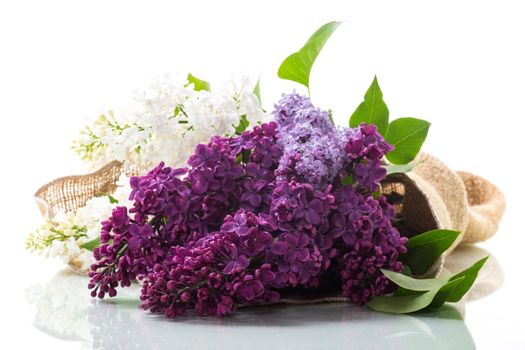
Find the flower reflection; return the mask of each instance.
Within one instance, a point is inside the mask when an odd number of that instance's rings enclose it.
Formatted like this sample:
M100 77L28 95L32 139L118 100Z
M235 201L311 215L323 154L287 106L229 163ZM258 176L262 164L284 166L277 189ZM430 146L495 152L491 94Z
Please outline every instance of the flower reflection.
M30 286L26 288L26 298L30 304L34 306L36 310L36 314L34 322L35 327L49 334L61 339L68 340L76 340L89 339L90 335L90 325L87 319L87 312L89 305L89 299L86 292L85 277L78 275L69 269L62 270L50 281L46 283L36 284Z
M419 313L408 315L390 315L343 303L311 305L296 305L248 308L241 310L233 316L222 319L187 316L173 320L147 313L138 308L138 286L122 293L110 302L91 300L86 288L87 278L63 271L47 284L32 286L27 289L27 298L37 309L34 325L54 337L79 341L83 347L97 349L251 349L320 349L353 348L380 349L384 348L395 349L420 348L431 349L474 349L475 344L463 319L465 307L463 303L446 305L440 311ZM501 270L495 258L491 256L465 300L479 299L491 293L501 286L503 279ZM451 274L466 267L483 256L491 254L476 246L464 246L456 249L447 259L443 274Z

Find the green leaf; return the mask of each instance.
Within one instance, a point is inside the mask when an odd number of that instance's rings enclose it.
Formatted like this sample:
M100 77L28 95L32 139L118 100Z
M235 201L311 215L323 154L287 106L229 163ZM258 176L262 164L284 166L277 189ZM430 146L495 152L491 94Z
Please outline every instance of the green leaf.
M397 285L403 288L413 291L427 291L440 288L448 282L434 278L424 279L417 279L400 273L382 269L381 270L386 277Z
M400 173L405 173L409 172L413 169L416 164L413 162L411 163L399 165L392 164L386 165L387 175L389 174Z
M190 73L187 75L188 84L184 86L188 86L191 84L195 85L194 86L194 90L196 91L200 91L204 90L206 91L210 91L210 84L206 81L199 79Z
M295 81L305 86L309 89L309 82L311 69L320 52L329 38L342 22L333 21L322 26L312 35L301 49L287 57L280 66L278 70L278 76L283 79Z
M478 275L481 268L482 268L489 257L488 256L481 259L475 263L470 267L459 273L451 277L449 280L450 281L461 279L461 283L455 288L446 301L454 302L458 301L466 294L473 284Z
M400 256L400 260L405 264L409 266L414 275L424 275L434 264L439 257L453 244L460 234L460 232L446 229L437 229L420 234L409 239L406 244L407 250L408 250L406 254Z
M260 78L259 78L253 90L253 93L257 98L259 102L259 105L262 105L262 102L260 92Z
M391 296L376 296L366 303L367 306L374 310L384 312L400 314L409 313L421 310L428 307L439 290L437 290L414 292L416 293Z
M376 76L365 94L364 101L360 104L352 115L351 115L349 123L350 127L355 127L364 122L367 124L372 124L376 125L378 130L382 135L386 135L388 129L389 115L389 111L387 106L383 99L383 95L378 83Z
M440 307L447 301L447 297L461 281L460 279L448 282L444 282L440 287L425 291L416 291L390 296L377 296L372 298L366 305L374 310L384 312L400 314L416 312L424 309L428 307Z
M461 282L465 279L462 277L448 282L442 287L441 287L429 306L433 308L438 308L442 306L448 300L450 296Z
M389 161L395 164L406 164L413 160L417 155L423 144L427 136L429 128L431 124L427 121L415 118L398 118L389 124L385 139L396 148L385 156Z
M237 135L241 135L248 127L249 126L249 122L245 114L244 114L242 115L241 115L239 123L237 126L233 126L235 127L235 131Z
M374 296L366 305L377 311L396 313L409 313L422 310L428 307L435 308L439 308L446 302L456 302L460 300L471 287L481 268L489 257L485 257L474 264L465 270L449 278L418 279L398 273L386 270L381 270L387 278L398 285L398 288L393 295L387 296Z
M412 276L412 273L410 267L408 265L404 265L403 268L402 272L401 273L408 276Z
M97 237L97 238L82 244L80 247L90 251L93 251L96 247L100 246L100 237Z

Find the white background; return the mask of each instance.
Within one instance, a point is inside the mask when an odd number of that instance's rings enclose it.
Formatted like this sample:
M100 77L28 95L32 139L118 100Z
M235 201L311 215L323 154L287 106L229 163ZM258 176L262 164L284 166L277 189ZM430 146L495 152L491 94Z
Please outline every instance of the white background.
M72 348L75 344L54 340L31 325L34 311L26 302L24 291L29 284L50 279L61 266L59 262L33 257L23 250L25 235L39 223L40 216L31 196L37 188L55 177L85 172L85 167L70 149L70 142L89 119L110 108L126 104L135 88L145 87L152 78L163 73L192 73L213 82L227 78L230 73L244 73L256 80L260 75L263 103L268 110L282 92L304 91L299 85L277 79L276 72L279 64L290 53L298 49L315 29L331 20L346 20L329 41L312 70L311 97L317 105L334 110L336 121L343 125L360 101L373 76L377 75L392 117L411 116L428 120L433 123L424 149L438 156L453 168L481 174L501 187L507 198L508 209L497 236L482 245L496 256L505 274L505 285L493 295L467 306L465 319L478 348L524 348L523 300L524 198L522 165L524 136L525 10L520 1L325 1L217 1L1 1L0 7L0 155L2 240L1 261L3 285L0 289L2 343L22 348L41 347Z

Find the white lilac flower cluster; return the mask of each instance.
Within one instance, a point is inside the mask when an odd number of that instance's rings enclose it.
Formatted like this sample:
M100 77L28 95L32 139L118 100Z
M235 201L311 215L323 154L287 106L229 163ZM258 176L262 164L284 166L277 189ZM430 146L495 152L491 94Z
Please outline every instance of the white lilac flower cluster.
M113 209L118 205L130 205L131 203L128 198L131 191L129 184L129 178L122 176L118 183L115 193L92 198L86 202L85 206L81 207L75 212L59 212L52 218L47 218L41 226L28 236L26 243L26 248L37 253L43 254L47 257L60 257L67 263L79 271L84 272L88 271L90 266L94 261L92 252L86 249L82 248L82 245L95 239L100 235L100 227L101 222L111 215Z
M73 142L73 148L94 170L113 160L122 161L127 169L137 172L153 167L163 160L169 166L184 166L186 161L194 151L196 145L208 141L212 135L234 135L241 120L249 122L252 126L268 118L261 106L258 98L253 92L253 85L246 79L232 79L215 90L199 87L188 81L177 81L168 76L163 76L150 86L148 90L136 93L135 100L138 105L129 115L116 116L112 112L101 116L91 125L81 132L81 137Z

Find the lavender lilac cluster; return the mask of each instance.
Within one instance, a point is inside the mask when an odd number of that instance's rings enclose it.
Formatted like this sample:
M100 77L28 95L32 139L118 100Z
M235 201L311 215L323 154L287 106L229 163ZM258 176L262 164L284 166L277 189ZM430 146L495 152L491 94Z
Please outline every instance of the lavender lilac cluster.
M398 257L406 251L405 240L391 223L396 213L379 192L380 183L387 174L380 160L392 148L372 125L361 125L356 128L337 128L331 123L328 113L313 106L308 98L297 94L284 96L275 107L274 121L257 126L237 137L214 136L208 144L199 144L188 162L189 169L172 169L161 164L146 175L131 179L133 208L116 208L111 217L103 223L100 246L93 251L97 262L91 267L89 287L95 297L115 296L117 286L125 287L135 280L143 281L141 296L142 307L172 317L184 314L188 310L194 310L199 315L223 316L232 313L238 305L267 303L278 301L283 291L295 288L321 288L327 284L338 286L342 294L360 306L372 296L392 292L393 285L381 274L381 268L397 271L404 269Z

